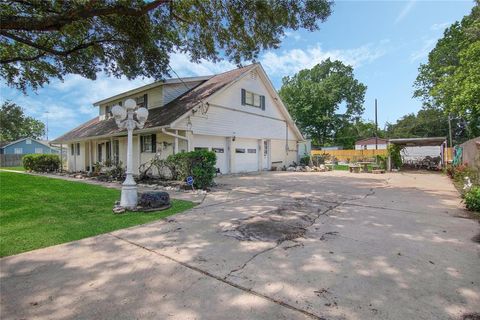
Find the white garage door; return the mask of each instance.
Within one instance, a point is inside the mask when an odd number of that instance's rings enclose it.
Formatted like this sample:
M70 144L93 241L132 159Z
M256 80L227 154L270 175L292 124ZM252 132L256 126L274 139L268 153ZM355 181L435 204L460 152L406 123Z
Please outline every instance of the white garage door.
M228 169L227 168L227 157L226 138L222 137L210 136L196 135L194 141L195 150L199 150L204 149L209 150L215 152L217 160L216 162L216 166L220 171L222 173L227 173Z
M235 142L235 146L233 151L235 158L235 172L249 172L258 171L258 144L257 140L253 139L237 139Z

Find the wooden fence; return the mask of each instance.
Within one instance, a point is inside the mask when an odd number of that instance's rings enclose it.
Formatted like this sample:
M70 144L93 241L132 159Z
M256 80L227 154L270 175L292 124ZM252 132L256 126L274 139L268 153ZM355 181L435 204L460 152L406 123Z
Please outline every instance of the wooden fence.
M312 156L317 155L321 155L328 154L333 157L337 158L340 161L358 161L362 159L371 159L378 155L387 156L388 154L387 149L380 149L376 150L374 149L370 150L312 150L311 153ZM453 148L445 148L445 161L447 162L453 160Z
M377 155L387 156L388 154L387 149L380 149L376 150L375 149L371 150L312 150L311 153L312 156L317 155L321 155L328 154L333 157L334 157L340 161L358 161L364 159L369 159L373 158Z
M21 154L0 154L0 167L15 167L22 166L22 157L25 155Z

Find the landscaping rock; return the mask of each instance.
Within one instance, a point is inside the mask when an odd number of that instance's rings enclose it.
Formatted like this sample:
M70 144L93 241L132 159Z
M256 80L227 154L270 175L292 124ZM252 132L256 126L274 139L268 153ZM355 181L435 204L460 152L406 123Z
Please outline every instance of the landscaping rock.
M307 172L309 172L313 171L311 167L307 166L306 165L305 170Z
M296 170L295 167L289 167L288 166L287 171L292 172L294 172Z
M138 202L139 210L153 210L164 209L170 207L170 198L168 192L156 191L151 191L149 192L145 192L140 195Z
M120 206L120 202L118 201L117 201L114 206L113 209L113 213L116 214L120 214L125 212L127 210L124 207Z

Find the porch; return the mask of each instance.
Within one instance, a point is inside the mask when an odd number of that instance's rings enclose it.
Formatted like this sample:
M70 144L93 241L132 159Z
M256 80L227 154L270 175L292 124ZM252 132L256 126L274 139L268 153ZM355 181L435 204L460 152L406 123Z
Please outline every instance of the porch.
M108 167L117 165L121 165L125 166L127 161L127 137L124 133L123 135L106 137L97 137L68 143L67 147L68 151L67 156L67 171L74 172L93 172L96 163ZM193 150L193 145L191 135L188 131L175 130L175 131L160 130L160 131L144 133L137 133L133 135L132 153L134 174L138 174L140 166L151 161L156 155L162 159L166 158L172 154Z

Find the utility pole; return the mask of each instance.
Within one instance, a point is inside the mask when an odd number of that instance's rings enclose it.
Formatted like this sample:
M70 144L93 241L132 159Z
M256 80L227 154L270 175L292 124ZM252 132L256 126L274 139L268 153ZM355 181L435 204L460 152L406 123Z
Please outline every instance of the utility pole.
M448 116L448 120L449 132L450 148L453 148L452 130L451 125L451 115L449 112Z
M375 142L376 150L378 150L378 129L377 112L377 99L375 99Z
M46 138L47 142L49 139L48 135L49 131L49 119L48 117L49 111L45 111L46 117Z

